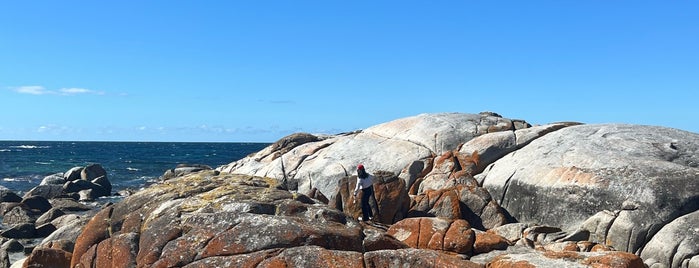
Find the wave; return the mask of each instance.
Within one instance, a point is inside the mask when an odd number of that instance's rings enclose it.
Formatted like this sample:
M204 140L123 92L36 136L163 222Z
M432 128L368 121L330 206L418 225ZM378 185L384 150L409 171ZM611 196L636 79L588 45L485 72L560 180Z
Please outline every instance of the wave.
M27 145L19 145L17 146L9 146L9 148L24 149L44 149L51 148L51 146L45 146Z
M53 163L47 162L35 162L35 164L46 165L50 165Z
M0 152L10 152L13 150L7 149L0 149Z
M140 169L129 167L125 168L130 171L140 171Z

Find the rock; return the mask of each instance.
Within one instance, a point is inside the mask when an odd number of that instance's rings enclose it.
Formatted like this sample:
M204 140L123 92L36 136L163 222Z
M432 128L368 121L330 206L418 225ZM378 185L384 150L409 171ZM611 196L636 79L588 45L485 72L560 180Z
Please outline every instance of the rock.
M365 237L363 243L365 252L366 251L387 250L391 249L395 249L408 248L409 246L393 237L389 235L387 235L385 231L369 227L371 228L365 228L363 231Z
M699 209L699 183L696 179L699 162L699 134L661 127L614 124L572 126L547 134L515 152L500 159L486 168L483 185L491 194L517 221L542 223L561 227L565 230L576 230L588 219L602 211L619 211L607 228L601 228L605 223L601 222L590 232L590 236L620 250L637 253L661 228L679 216Z
M58 198L54 199L48 200L53 208L59 209L63 211L70 212L77 212L88 211L94 208L93 206L89 206L82 203L78 202L71 198Z
M84 168L82 167L74 167L64 173L64 181L73 181L81 179L81 174Z
M63 173L58 173L54 174L44 177L41 182L40 185L63 185L65 182L65 180L63 176Z
M14 225L4 231L0 232L0 236L8 238L22 239L35 238L36 234L35 225L32 223L24 223L20 224Z
M493 201L489 193L483 187L478 187L475 180L471 179L455 186L439 190L429 190L424 194L416 196L408 214L410 217L431 217L433 216L451 219L465 219L475 228L483 230L494 228L500 226L509 222L508 217L499 205Z
M56 230L42 240L41 244L44 245L56 241L70 241L72 244L70 250L66 248L61 248L72 253L74 249L74 242L82 232L89 219L90 218L78 218L78 216L69 214L55 220L50 224L58 228ZM68 220L72 218L72 220Z
M27 192L24 196L25 198L35 196L40 196L46 199L48 199L57 198L63 195L63 189L62 185L46 184L48 185L40 185L33 188Z
M510 244L508 240L501 236L488 232L480 232L475 235L475 239L473 247L473 251L474 255L490 252L494 250L503 250L507 248Z
M510 223L490 229L486 232L489 232L495 234L505 238L512 244L516 243L520 239L523 237L523 232L528 228L532 226L532 224L526 223Z
M40 216L36 221L36 225L40 226L41 225L48 223L61 216L65 215L65 214L62 210L55 208L53 208L48 211Z
M15 252L22 252L24 249L24 247L18 240L14 239L10 239L5 242L4 242L0 248L1 249L0 251Z
M315 187L331 200L335 199L334 194L338 192L339 181L345 177L353 175L355 166L359 163L364 164L370 173L381 170L397 174L407 174L405 188L410 190L411 174L421 174L414 162L432 157L454 149L459 145L477 136L487 133L514 129L512 120L486 113L480 114L442 113L444 114L426 114L400 119L374 126L358 132L340 134L326 137L315 137L306 135L292 146L281 146L296 137L292 136L286 137L268 148L228 165L216 169L223 172L271 177L281 181L285 178L293 185L298 185L298 192L307 193Z
M5 225L14 225L26 223L34 223L39 216L35 213L31 211L26 209L22 206L16 206L8 212L3 215L3 219L2 223Z
M588 267L643 268L643 263L639 257L633 254L625 252L589 252L589 253L565 251L560 252L554 251L530 251L529 253L511 254L504 254L494 258L487 266L492 268L511 267L569 267L573 268L578 267Z
M70 261L72 257L72 254L63 250L58 249L46 248L37 248L28 256L25 262L23 267L37 267L66 268L70 267Z
M91 182L96 185L100 186L104 191L102 192L107 193L102 196L107 196L111 195L112 187L112 186L106 175L105 176L101 176L92 180Z
M87 181L91 181L98 178L103 176L106 177L107 173L104 169L100 164L91 164L87 166L81 171L81 180Z
M4 189L0 189L0 203L7 203L5 202L17 203L21 202L22 198L20 197L15 193L6 188Z
M699 256L699 211L696 211L678 218L666 225L651 238L644 248L640 255L646 265L650 267L666 265L670 267L691 267L689 264L692 258Z
M401 220L406 217L410 203L410 199L404 185L404 181L400 179L391 172L378 171L373 174L374 178L373 184L374 192L374 200L370 199L370 202L375 220L382 223L391 224ZM353 196L353 191L357 181L356 176L342 178L340 182L340 186L337 193L332 195L337 199L330 202L332 208L336 208L355 218L361 216L361 193L356 197Z
M39 213L44 213L51 209L52 207L49 201L45 197L39 196L31 196L29 197L25 197L21 202L21 204L25 206L29 209L33 211L35 211Z
M168 180L173 178L182 176L207 170L212 170L211 166L206 165L196 164L179 164L176 168L168 170L161 177L162 180Z
M36 225L36 228L35 233L36 237L46 237L50 235L55 231L58 229L53 225L50 223L46 223L42 225Z
M341 213L300 194L294 194L277 188L278 184L275 180L243 175L219 174L214 171L203 171L168 180L148 187L99 212L90 220L76 240L71 267L79 264L85 267L109 267L115 253L120 251L120 257L131 266L184 267L204 267L202 263L211 264L217 260L246 259L262 259L255 256L267 256L273 252L292 251L299 247L315 246L324 248L320 254L327 251L342 251L330 256L361 255L363 248L363 238L361 225ZM308 254L317 252L311 249Z
M0 268L9 268L11 265L8 252L3 250L1 251L0 252Z
M422 267L429 268L452 267L475 268L482 268L483 266L461 258L448 254L429 250L408 248L410 249L386 250L373 251L364 253L365 267L370 268L393 267Z
M437 218L407 218L393 225L388 229L387 234L413 248L438 250L460 254L471 255L475 238L474 232L465 220L452 220Z

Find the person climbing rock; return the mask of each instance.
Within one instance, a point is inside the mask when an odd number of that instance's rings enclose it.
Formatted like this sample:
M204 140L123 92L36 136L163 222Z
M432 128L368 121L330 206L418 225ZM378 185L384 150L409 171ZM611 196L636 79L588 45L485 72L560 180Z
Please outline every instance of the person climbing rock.
M355 200L360 188L362 192L361 201L362 217L359 217L358 220L363 221L372 220L373 218L371 207L369 203L369 199L373 194L373 176L367 172L362 164L357 165L357 182L353 193Z

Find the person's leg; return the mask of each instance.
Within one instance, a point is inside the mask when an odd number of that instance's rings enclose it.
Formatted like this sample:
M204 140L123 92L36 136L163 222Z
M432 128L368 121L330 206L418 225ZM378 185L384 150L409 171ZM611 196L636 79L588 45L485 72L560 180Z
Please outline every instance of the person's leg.
M371 208L369 204L369 198L371 195L371 188L365 188L367 189L362 189L361 206L362 210L362 220L365 221L369 220L369 218L371 214Z

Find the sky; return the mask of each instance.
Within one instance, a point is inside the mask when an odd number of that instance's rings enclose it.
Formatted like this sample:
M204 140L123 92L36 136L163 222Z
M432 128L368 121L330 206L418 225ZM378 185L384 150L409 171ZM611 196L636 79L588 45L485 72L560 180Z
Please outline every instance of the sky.
M525 120L533 125L564 121L587 123L621 123L665 126L698 133L699 97L699 1L680 1L290 1L39 1L0 1L0 140L271 142L296 132L333 134L367 128L377 124L424 113L493 111L507 118Z

